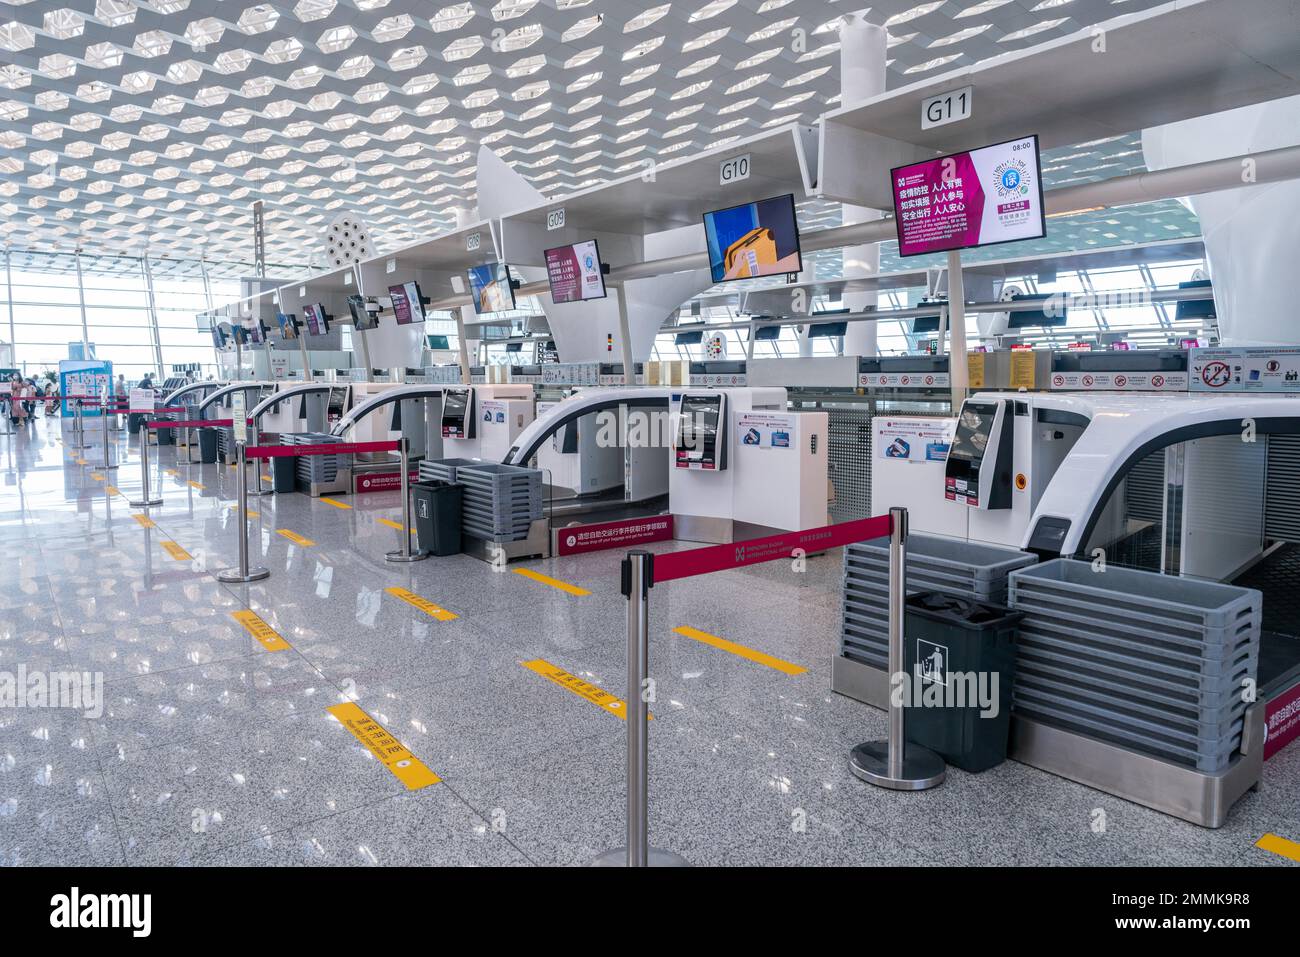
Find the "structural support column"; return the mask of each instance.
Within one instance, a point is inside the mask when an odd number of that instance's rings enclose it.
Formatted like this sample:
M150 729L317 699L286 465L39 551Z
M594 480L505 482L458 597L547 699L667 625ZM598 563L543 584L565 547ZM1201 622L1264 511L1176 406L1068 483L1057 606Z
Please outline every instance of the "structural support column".
M953 250L948 253L948 321L950 332L950 342L949 355L952 409L954 414L959 410L961 402L965 399L969 385L969 370L967 358L967 332L965 312L965 297L960 250Z
M861 102L885 92L888 37L886 28L867 22L865 10L844 16L840 31L840 67L841 105L849 105ZM845 279L874 278L879 276L880 246L876 243L843 247L842 275ZM859 322L850 324L844 338L843 351L846 355L874 356L878 354L878 322ZM847 224L873 221L883 218L883 211L847 204L842 204L842 223ZM844 293L843 305L853 313L879 306L879 294L874 292Z
M16 348L16 338L13 303L13 292L11 272L11 252L7 246L5 252L5 264L9 330L11 351L10 360L13 367L20 368Z
M463 316L464 306L459 306L454 309L458 343L459 358L461 370L461 379L463 385L471 385L470 363Z
M164 369L161 345L161 341L151 269L147 252L141 259L142 269L146 284L149 313L153 339L155 360L160 382L166 378Z
M78 289L83 337L83 359L89 359L89 339L83 280L80 257L80 250L77 250L74 256L78 283Z

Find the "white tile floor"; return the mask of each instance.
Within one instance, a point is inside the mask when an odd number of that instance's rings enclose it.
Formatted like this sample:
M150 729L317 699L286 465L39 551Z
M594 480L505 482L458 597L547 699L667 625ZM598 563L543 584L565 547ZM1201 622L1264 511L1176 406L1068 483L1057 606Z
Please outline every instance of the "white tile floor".
M617 585L618 552L527 564L592 592L580 597L461 556L398 566L383 561L400 533L378 521L400 515L396 492L345 497L346 511L296 493L251 500L254 561L272 569L270 579L247 586L220 586L212 574L236 561L235 472L223 466L177 465L174 446L158 450L153 481L165 499L145 528L127 503L141 483L135 442L114 434L118 471L99 473L102 449L69 454L59 425L41 420L17 436L0 436L0 672L78 669L103 675L103 714L44 708L0 708L0 859L9 864L580 864L623 840L624 733L620 719L520 665L538 657L623 696L626 610ZM853 779L845 763L852 745L885 734L882 714L829 691L829 664L838 639L839 558L813 558L802 575L779 563L655 587L651 602L652 673L658 685L651 736L651 839L698 864L1290 864L1253 844L1266 831L1300 841L1300 746L1270 761L1260 790L1241 801L1222 830L1207 831L1011 762L976 777L953 769L943 787L917 795L882 792ZM325 709L353 699L442 780L411 792ZM685 624L808 668L793 677L672 632ZM290 644L268 652L230 614L251 608ZM459 616L439 622L384 590L404 587ZM283 528L314 541L304 548L275 533ZM1089 827L1097 807L1107 812L1103 834ZM191 558L175 559L162 543L175 541Z

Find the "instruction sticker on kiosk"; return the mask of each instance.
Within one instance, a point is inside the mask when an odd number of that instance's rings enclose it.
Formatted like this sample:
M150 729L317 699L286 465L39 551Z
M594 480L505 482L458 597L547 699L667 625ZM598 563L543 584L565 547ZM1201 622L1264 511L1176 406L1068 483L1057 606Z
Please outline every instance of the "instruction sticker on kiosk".
M875 421L875 441L879 457L918 463L931 462L943 462L948 455L955 427L955 420L950 418L892 418Z
M788 415L761 413L743 413L737 417L737 429L742 445L764 449L789 450L791 446L791 435L795 430L793 417Z

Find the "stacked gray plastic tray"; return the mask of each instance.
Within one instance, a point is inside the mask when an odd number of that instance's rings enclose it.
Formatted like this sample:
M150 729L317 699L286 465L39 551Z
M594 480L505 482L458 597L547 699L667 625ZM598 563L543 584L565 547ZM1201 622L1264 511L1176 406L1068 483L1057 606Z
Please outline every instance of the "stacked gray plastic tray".
M912 533L907 540L907 589L910 594L932 590L995 605L1006 605L1008 575L1012 570L1035 563L1038 556L1011 548ZM844 551L844 591L841 654L849 658L882 669L888 666L888 604L889 540L883 538L847 546Z
M514 466L479 462L455 465L455 482L464 488L462 503L462 535L498 543L516 541L527 537L532 522L543 517L541 485L542 473L538 470Z
M422 460L419 465L419 480L424 481L442 481L452 483L456 482L457 468L464 466L476 466L486 464L483 460L479 460L468 458L448 458L437 460Z
M352 463L352 456L348 454L327 454L315 456L301 456L296 459L295 477L298 483L309 485L320 485L336 482L339 468L349 468ZM281 444L290 446L301 445L333 444L343 442L343 438L326 433L306 432L302 433L282 433L280 437Z
M1012 707L1025 716L1209 773L1223 770L1239 747L1247 701L1243 691L1256 680L1262 608L1262 593L1251 589L1112 566L1096 572L1090 562L1058 559L1011 574L1009 600L1022 613Z

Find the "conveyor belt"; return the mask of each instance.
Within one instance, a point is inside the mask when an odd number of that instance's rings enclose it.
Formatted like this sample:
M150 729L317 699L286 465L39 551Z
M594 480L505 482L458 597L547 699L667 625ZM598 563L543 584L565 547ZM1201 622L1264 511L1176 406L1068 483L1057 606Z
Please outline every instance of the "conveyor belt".
M1258 589L1263 595L1263 623L1257 681L1260 691L1266 694L1276 688L1290 683L1300 672L1300 544L1285 544L1239 577L1233 584Z

